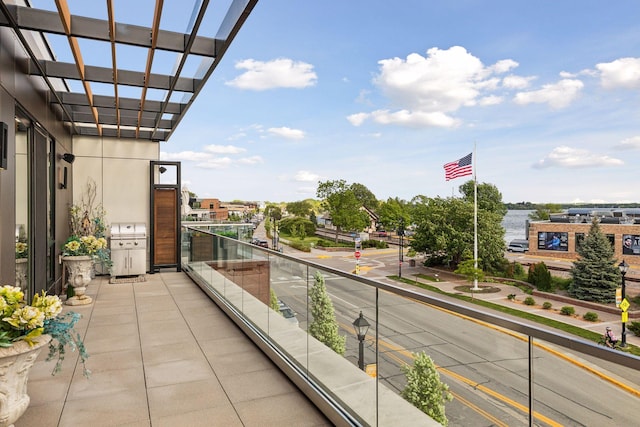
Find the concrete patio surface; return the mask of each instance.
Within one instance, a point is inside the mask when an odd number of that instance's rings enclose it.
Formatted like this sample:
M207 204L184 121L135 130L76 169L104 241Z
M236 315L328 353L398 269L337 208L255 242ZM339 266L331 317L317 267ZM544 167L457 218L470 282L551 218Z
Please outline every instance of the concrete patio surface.
M83 315L76 328L83 338L90 357L86 365L92 372L90 379L84 378L77 352L68 352L61 372L55 376L51 375L55 362L45 362L47 350L43 350L31 371L28 386L31 403L24 415L15 423L15 427L127 426L132 427L197 426L327 426L331 424L324 416L241 330L184 273L171 271L148 275L145 282L110 284L108 276L97 276L87 288L87 294L93 298L93 304L64 308Z

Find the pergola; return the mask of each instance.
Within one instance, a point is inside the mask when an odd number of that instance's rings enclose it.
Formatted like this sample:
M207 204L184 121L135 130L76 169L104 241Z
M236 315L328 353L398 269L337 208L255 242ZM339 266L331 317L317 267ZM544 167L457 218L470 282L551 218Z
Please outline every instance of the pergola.
M12 27L26 52L26 61L16 64L24 73L44 81L49 93L47 97L54 115L69 127L71 134L164 141L170 137L216 67L256 4L259 0L231 0L214 37L199 36L207 10L214 8L213 3L206 0L196 1L188 31L183 33L161 29L161 21L165 6L164 0L156 0L151 27L147 27L115 22L114 0L94 3L105 19L90 18L71 14L67 0L55 0L53 10L33 8L26 0L23 5L11 4L4 0L0 4L0 26ZM111 54L110 66L87 64L84 59L89 56L80 48L83 40L108 43ZM146 62L144 68L132 70L118 68L117 53L124 46L134 46L146 50ZM66 37L74 62L56 61L47 39L48 35ZM172 72L167 74L153 73L154 59L161 52L170 52L177 56ZM140 97L121 96L125 88L139 88ZM105 84L113 87L109 94L95 94L92 85L103 88ZM196 60L201 64L192 75L187 75L187 64ZM70 81L80 82L75 91L71 89Z

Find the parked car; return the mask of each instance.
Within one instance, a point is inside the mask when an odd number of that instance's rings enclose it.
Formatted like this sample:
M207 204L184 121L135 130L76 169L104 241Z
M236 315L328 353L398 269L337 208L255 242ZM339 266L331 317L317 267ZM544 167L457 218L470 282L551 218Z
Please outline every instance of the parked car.
M290 307L280 300L278 300L278 303L280 311L284 318L286 319L297 326L299 325L299 323L296 317L296 314Z
M270 248L269 247L267 240L255 238L252 238L251 243L251 244L266 248Z
M512 240L509 244L507 250L510 252L527 252L529 249L529 242L526 240Z

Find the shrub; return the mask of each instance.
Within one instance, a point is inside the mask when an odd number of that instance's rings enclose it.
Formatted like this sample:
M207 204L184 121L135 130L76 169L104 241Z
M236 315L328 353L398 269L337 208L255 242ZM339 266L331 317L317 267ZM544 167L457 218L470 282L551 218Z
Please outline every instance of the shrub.
M636 336L640 336L640 321L636 321L629 323L627 327L629 331L633 332Z
M533 285L538 289L545 292L552 291L552 283L551 274L548 269L544 261L539 263L534 263L529 266L529 270L528 277L527 281Z
M293 248L304 252L309 252L311 251L310 244L308 243L296 241L291 241L289 245Z
M515 300L516 296L515 294L510 294L506 297L510 300Z
M552 308L552 304L551 303L547 301L548 302L544 302L542 306L543 309L548 310Z
M575 314L575 310L573 306L563 306L560 311L561 314L566 315L573 315Z
M594 322L598 320L598 314L594 312L587 312L583 315L583 319L587 321Z
M529 305L530 306L535 305L535 301L533 297L529 296L525 298L524 303L525 305Z
M370 248L383 249L388 248L388 246L387 242L378 240L370 240L372 239L368 240L362 241L362 248Z

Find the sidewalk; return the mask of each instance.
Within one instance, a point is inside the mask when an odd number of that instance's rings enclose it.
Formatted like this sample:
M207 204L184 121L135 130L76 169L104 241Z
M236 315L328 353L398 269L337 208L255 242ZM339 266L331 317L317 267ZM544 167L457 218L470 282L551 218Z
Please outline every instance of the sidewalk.
M488 286L498 289L498 292L480 293L463 292L458 287L470 285L466 280L456 278L450 273L422 266L417 263L414 268L407 265L403 265L403 277L414 279L421 283L436 287L449 294L462 294L525 312L548 318L600 334L604 334L606 326L610 326L619 338L621 334L621 315L584 307L551 299L545 299L539 296L533 296L535 304L531 306L525 305L523 302L526 297L531 296L518 287L501 283L483 282L478 284L479 288ZM626 337L627 343L640 347L640 337L627 330ZM567 305L575 307L575 316L560 315L560 307ZM595 312L598 316L598 321L592 322L584 320L582 316L587 312ZM441 281L436 282L417 278L419 274L433 277L437 274ZM412 286L382 277L382 281L402 286ZM542 304L547 301L552 304L552 309L543 309ZM396 275L398 271L386 271L385 276ZM515 300L507 299L510 294L515 294ZM416 286L411 288L422 290L422 288ZM371 275L376 274L371 271Z
M473 297L511 308L551 319L585 329L598 334L604 334L606 326L610 326L619 338L621 334L621 315L545 298L538 296L533 296L536 303L531 306L525 305L523 302L526 297L531 296L518 287L499 283L484 282L479 283L478 287L489 286L500 289L496 292L486 293L473 293ZM435 287L449 294L464 294L468 296L472 296L471 292L464 292L456 288L465 285L470 285L467 281L449 272L422 266L418 261L413 268L405 261L402 266L402 276ZM398 274L396 261L392 266L388 264L383 267L370 270L361 270L361 274L366 277L383 282L424 292L429 292L420 287L389 279L386 277ZM308 259L330 256L336 257L345 256L352 256L353 251L335 252L328 253L317 249L312 249L311 253L304 253L284 245L284 253ZM640 347L640 338L627 329L626 336L626 343ZM566 305L574 306L575 312L574 316L561 315L559 309ZM598 320L594 322L586 321L581 317L587 312L595 312L598 316ZM437 274L440 279L439 282L416 278L420 274L433 277ZM552 309L543 309L542 304L547 301L552 304ZM507 299L510 294L515 294L515 300ZM364 250L364 257L370 250ZM635 320L630 318L629 323Z

